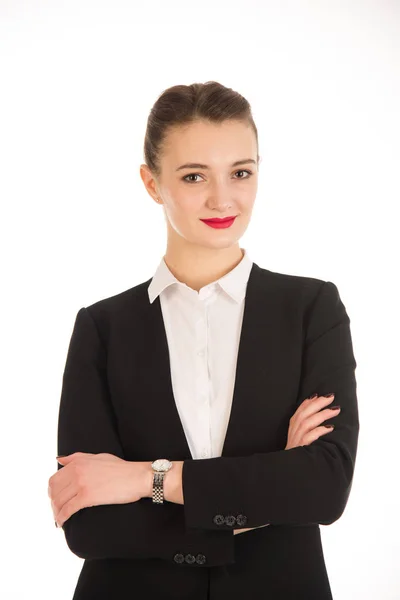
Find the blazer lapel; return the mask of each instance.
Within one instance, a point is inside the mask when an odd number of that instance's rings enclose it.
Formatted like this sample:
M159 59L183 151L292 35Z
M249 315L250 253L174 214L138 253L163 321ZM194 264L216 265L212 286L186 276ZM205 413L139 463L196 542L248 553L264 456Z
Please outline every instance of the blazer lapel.
M244 456L257 450L264 451L268 442L268 435L266 426L268 414L273 408L273 403L268 401L275 386L278 370L275 362L277 337L279 330L279 316L274 306L279 302L270 272L253 263L246 292L242 327L239 344L233 395L230 416L221 456Z
M278 299L272 284L273 278L270 271L263 269L253 262L247 286L242 327L239 345L234 390L229 421L223 447L222 456L237 456L244 455L258 447L263 450L265 446L267 433L260 426L260 421L265 423L268 409L267 394L271 397L279 384L279 367L276 356L276 346L279 333L279 319L277 313ZM174 397L171 378L169 350L159 296L151 305L146 297L147 307L141 314L142 342L140 350L140 363L153 378L149 383L151 406L142 405L144 410L153 412L153 417L160 425L160 430L166 433L160 443L160 448L168 448L169 458L177 460L184 460L192 457ZM151 279L144 285L144 291L147 295L147 285ZM254 431L254 436L248 433Z

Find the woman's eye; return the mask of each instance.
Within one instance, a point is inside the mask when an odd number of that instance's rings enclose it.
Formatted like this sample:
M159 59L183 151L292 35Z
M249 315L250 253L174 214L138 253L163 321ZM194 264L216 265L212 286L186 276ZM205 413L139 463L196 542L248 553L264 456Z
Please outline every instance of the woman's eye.
M200 175L198 174L190 174L184 177L183 178L184 181L188 183L196 183L196 181L190 181L186 178L192 177L196 177Z
M200 174L194 173L193 173L183 177L183 180L188 183L197 183L197 181L189 181L188 178L191 177L195 177L200 176ZM248 173L248 177L240 177L237 179L249 179L253 173L249 170L238 170L240 171L236 171L236 173Z

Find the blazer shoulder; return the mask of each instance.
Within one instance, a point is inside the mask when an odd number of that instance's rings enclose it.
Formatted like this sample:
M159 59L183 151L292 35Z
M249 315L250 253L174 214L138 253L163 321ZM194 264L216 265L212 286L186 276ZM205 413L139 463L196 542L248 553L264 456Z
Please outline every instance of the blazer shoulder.
M333 283L323 279L308 275L299 275L269 270L260 267L260 272L264 278L266 287L272 283L275 289L280 290L284 296L289 295L298 299L306 306L313 302L324 288L329 284L335 286Z
M309 327L311 322L315 322L319 325L328 323L327 327L337 322L349 322L349 317L336 284L331 281L307 275L297 275L273 271L261 268L260 272L263 282L263 294L268 294L271 286L275 302L284 310L295 310L296 314L300 314L305 328Z
M130 288L108 297L100 299L86 306L85 307L88 312L95 322L100 322L107 321L111 318L116 315L122 316L127 313L129 314L133 309L140 309L140 303L143 302L143 297L148 299L147 288L150 283L152 278L149 279Z

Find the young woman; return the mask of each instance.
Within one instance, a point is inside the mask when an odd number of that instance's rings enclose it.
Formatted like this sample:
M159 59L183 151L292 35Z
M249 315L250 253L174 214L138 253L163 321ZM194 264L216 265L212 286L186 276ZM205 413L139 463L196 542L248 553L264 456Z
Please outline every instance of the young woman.
M73 600L180 599L191 600L261 598L278 600L330 600L332 596L322 548L320 526L335 523L344 511L352 485L359 429L354 358L349 318L335 283L311 277L277 273L256 265L239 242L249 224L257 192L259 160L257 131L248 102L240 94L215 82L168 88L157 100L148 119L141 176L149 196L163 208L168 234L166 251L154 275L147 281L77 311L64 372L58 424L58 471L49 479L49 494L56 523L63 528L69 549L84 560Z

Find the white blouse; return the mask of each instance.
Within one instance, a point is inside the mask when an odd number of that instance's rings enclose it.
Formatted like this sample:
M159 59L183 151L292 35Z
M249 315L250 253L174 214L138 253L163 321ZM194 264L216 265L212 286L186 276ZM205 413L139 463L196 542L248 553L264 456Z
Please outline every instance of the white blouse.
M242 248L244 255L240 263L226 275L196 291L176 279L167 266L163 257L148 288L149 298L151 303L159 296L169 349L172 388L177 408L193 459L211 458L221 456L231 409L235 379L238 349L242 324L247 283L253 263L246 250Z

